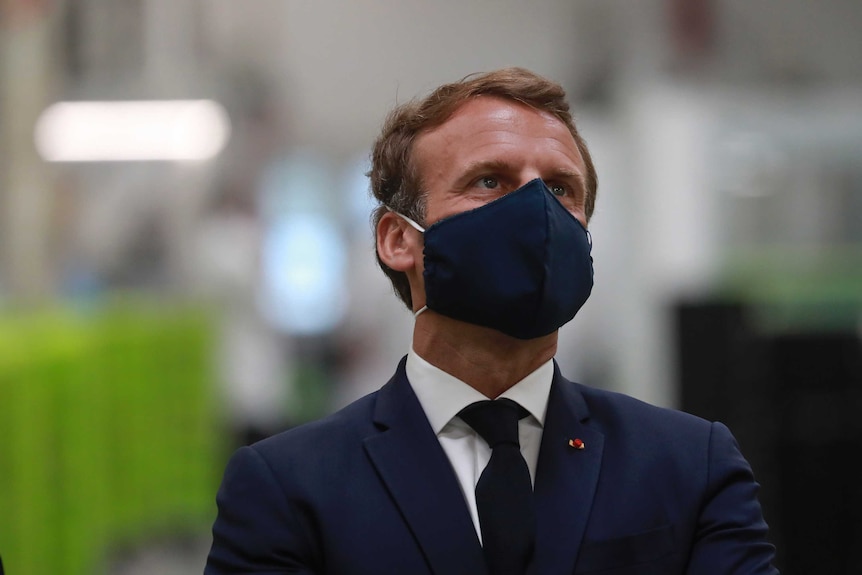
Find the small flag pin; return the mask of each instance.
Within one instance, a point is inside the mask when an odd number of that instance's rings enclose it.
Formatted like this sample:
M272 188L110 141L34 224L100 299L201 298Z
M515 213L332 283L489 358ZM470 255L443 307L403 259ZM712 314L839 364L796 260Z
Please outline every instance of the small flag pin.
M568 445L573 448L578 449L584 449L585 445L583 441L578 438L574 438L576 439L571 439L568 441Z

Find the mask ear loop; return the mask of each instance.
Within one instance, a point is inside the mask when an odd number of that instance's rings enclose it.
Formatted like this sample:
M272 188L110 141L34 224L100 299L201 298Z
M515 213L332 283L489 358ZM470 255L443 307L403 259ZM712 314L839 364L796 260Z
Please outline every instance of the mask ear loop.
M404 215L397 211L393 210L387 206L387 209L391 212L399 216L400 217L415 229L421 233L425 233L425 229L416 222L410 218Z
M410 218L399 212L392 209L387 206L387 209L391 212L399 216L410 225L419 232L424 234L425 229L416 222ZM425 305L413 314L414 315L414 319L427 310L429 306Z

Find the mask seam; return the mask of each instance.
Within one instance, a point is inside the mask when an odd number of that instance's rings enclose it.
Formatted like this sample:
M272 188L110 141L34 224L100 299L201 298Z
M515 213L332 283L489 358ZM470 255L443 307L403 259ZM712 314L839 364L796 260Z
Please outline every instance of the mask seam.
M538 313L541 306L541 302L546 300L547 296L547 285L549 273L549 262L551 238L552 234L550 229L551 225L551 221L550 212L553 207L548 201L557 201L556 198L547 198L549 192L544 189L542 191L544 202L544 208L543 213L545 221L545 232L543 240L543 252L541 288L541 297L536 303L536 309L533 310L533 317L538 319Z

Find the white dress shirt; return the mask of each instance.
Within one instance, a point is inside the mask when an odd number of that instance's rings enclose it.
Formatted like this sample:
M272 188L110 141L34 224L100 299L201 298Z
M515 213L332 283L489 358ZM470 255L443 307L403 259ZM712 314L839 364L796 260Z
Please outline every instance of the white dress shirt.
M491 449L485 441L457 415L466 406L488 398L470 386L427 362L411 350L406 361L406 375L441 445L449 459L455 472L469 509L477 533L481 542L481 533L475 495L475 487L482 472L490 459ZM529 415L519 421L519 436L521 452L525 459L534 483L547 404L553 376L553 361L549 360L501 395L516 402L528 411Z

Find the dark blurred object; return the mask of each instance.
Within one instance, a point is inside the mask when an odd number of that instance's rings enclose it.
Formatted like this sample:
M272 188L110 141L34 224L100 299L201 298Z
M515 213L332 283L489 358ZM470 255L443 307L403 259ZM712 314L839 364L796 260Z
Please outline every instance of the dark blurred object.
M690 67L704 63L713 54L716 35L716 10L711 0L669 0L668 5L670 40L675 51L674 56L677 63Z
M677 363L682 409L709 419L722 421L732 429L762 486L761 499L773 542L777 545L777 565L784 575L816 573L851 574L862 573L862 562L855 551L862 543L862 531L856 519L862 512L862 498L859 491L862 477L853 455L862 452L862 424L858 416L862 409L862 343L857 333L844 331L764 332L757 329L750 310L743 303L715 301L683 302L675 307Z
M779 504L784 530L783 536L788 574L803 573L862 574L862 559L857 551L862 547L862 528L858 519L862 513L862 475L857 459L862 450L862 355L858 335L850 333L804 333L773 336L770 342L772 377L781 386L776 402L780 433L776 446L780 491Z

